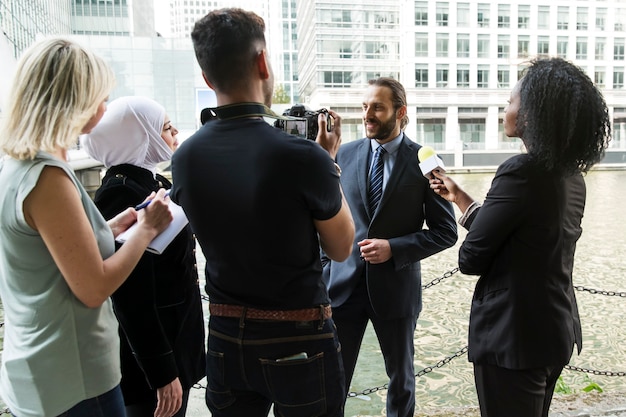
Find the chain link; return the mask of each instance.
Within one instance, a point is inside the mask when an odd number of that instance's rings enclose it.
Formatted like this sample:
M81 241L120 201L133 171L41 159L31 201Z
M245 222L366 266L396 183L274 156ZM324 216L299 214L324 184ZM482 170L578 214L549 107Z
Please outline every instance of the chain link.
M604 376L617 376L622 377L626 376L626 372L618 371L620 372L606 371L601 371L584 368L574 366L570 365L566 365L565 368L571 371L581 372L595 375Z
M431 281L431 282L427 284L422 286L422 289L427 289L440 283L444 280L451 277L453 275L459 271L458 267L446 272L444 275Z
M434 365L426 367L415 374L416 378L421 377L437 369L441 368L449 363L453 360L467 353L469 347L465 346L453 354L439 361ZM615 376L622 377L626 376L626 372L600 371L568 365L564 368L573 371L602 376ZM626 292L600 290L589 288L582 286L574 286L574 290L607 296L614 296L626 298ZM446 272L441 276L422 286L422 289L427 289L432 287L451 277L459 271L458 267ZM349 392L347 397L351 398L363 395L368 395L381 390L388 389L388 382L380 386L369 388L359 392ZM191 387L194 389L205 389L207 388L198 382ZM6 408L0 412L0 416L7 415L11 415L10 410ZM209 301L208 295L201 295L202 300ZM0 322L0 328L4 327L4 322Z
M607 296L609 296L626 297L626 292L609 291L603 290L598 290L590 288L587 288L583 286L574 286L574 290L575 289L579 291L584 291L588 292L592 294L597 294Z
M468 352L468 347L466 346L452 355L445 358L436 363L435 365L426 367L414 375L417 377L421 377L433 371L446 365L453 360L463 355ZM380 386L367 389L360 392L348 392L348 398L356 397L360 395L368 395L377 391L389 388L388 387L388 382Z

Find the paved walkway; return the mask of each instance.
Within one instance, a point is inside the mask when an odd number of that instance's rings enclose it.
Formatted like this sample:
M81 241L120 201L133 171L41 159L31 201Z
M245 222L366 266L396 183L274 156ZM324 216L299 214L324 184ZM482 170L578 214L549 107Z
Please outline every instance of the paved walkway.
M551 408L550 417L626 417L626 393L598 393L592 392L566 396L556 395ZM416 412L415 417L480 417L477 407L466 407L451 409L429 410L425 412ZM204 389L191 389L187 417L209 417L210 413L204 402ZM205 381L201 381L202 386L206 385ZM369 417L384 417L380 416L366 416Z

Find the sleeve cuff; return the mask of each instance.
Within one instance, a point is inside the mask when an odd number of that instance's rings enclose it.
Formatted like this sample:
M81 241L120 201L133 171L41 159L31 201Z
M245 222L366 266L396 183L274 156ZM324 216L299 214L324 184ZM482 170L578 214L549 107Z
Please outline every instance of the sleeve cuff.
M458 220L458 223L463 227L465 227L465 224L467 220L477 209L481 207L480 203L476 201L473 202L473 203L468 206L466 210L463 214Z
M134 356L143 372L151 389L155 390L166 385L179 376L178 368L174 356L172 352L154 357L139 357L136 353Z

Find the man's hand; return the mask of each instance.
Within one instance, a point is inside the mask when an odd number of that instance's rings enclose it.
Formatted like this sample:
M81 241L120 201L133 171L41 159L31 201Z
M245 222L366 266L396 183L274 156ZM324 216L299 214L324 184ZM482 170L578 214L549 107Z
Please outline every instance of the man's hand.
M362 259L372 264L379 264L388 261L392 256L391 248L388 240L384 239L365 239L357 243L360 249Z
M341 141L341 118L338 113L328 109L329 114L333 119L331 132L327 131L327 115L321 112L318 116L318 134L316 140L323 148L327 150L332 160L335 160Z
M153 417L171 417L179 410L182 405L182 386L178 377L168 384L162 387L157 389L157 406Z

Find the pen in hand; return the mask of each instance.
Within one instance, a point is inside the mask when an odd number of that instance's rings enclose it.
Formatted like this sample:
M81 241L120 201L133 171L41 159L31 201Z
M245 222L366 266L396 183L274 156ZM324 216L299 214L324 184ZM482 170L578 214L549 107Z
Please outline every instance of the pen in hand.
M152 199L149 200L144 202L134 207L136 208L133 208L137 211L138 211L145 208L149 205L152 200ZM164 195L164 198L170 195L170 190L167 190Z

